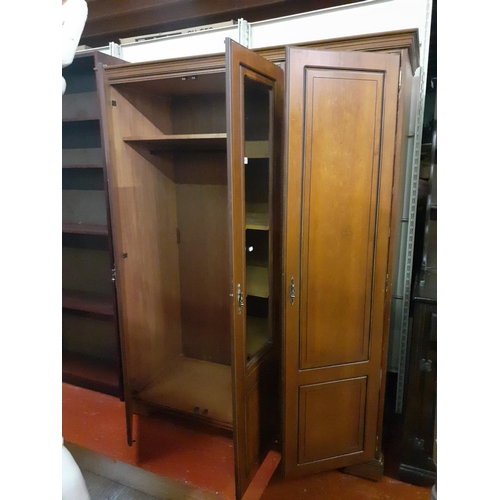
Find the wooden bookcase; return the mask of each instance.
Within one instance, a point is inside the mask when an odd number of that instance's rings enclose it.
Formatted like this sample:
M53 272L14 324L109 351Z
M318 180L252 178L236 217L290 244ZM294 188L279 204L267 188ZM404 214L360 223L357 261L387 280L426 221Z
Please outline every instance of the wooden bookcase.
M77 54L72 64L62 70L68 88L62 98L62 296L63 317L62 346L63 350L62 371L63 381L117 396L122 397L121 365L116 307L116 294L114 285L111 228L108 213L108 204L105 157L103 144L100 100L96 80L95 69L98 63L115 64L123 61L96 51L91 53Z

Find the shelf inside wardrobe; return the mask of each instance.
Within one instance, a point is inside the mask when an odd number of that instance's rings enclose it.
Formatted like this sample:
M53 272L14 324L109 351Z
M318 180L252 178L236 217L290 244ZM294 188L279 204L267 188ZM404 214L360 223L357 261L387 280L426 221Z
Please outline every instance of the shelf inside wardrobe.
M270 343L269 330L269 322L267 318L254 317L247 314L246 348L247 360L251 359L256 354L265 346Z
M254 140L250 141L246 140L245 143L245 156L249 159L264 159L269 158L270 152L270 145L269 141L265 140Z
M267 204L262 203L260 204L246 204L246 229L264 231L269 231L269 209Z
M268 268L263 266L257 266L247 265L246 271L247 277L247 294L256 297L265 298L269 298L269 275Z
M226 150L227 133L208 133L206 134L186 134L166 135L159 137L143 138L145 137L125 137L124 140L126 143L133 144L144 147L151 152L172 151L192 151L215 150Z
M187 357L181 356L168 362L168 367L163 373L136 395L137 399L149 404L196 418L200 418L222 428L231 429L233 420L232 409L231 370L230 366Z
M267 299L269 296L269 231L265 230L253 229L248 229L248 217L247 219L246 242L246 292L248 296L258 297Z

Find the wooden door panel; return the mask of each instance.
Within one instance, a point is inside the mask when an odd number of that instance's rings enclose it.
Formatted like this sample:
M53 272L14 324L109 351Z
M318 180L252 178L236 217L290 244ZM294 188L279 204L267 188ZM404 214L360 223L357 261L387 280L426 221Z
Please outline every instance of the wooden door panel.
M284 444L285 474L290 477L341 467L370 460L375 457L383 340L385 332L384 314L390 228L397 110L399 57L393 55L311 50L287 48L287 171L285 194L285 281L292 292L285 305L285 330L284 361L285 365Z
M259 418L259 396L258 383L256 382L251 389L246 392L245 397L245 440L246 458L245 462L246 474L251 473L250 467L258 461L259 457L260 431Z
M354 379L307 385L299 387L299 463L302 464L333 457L363 452L364 438L365 410L367 383L367 376Z
M226 39L228 138L228 176L230 215L231 269L231 306L233 398L236 486L236 499L241 498L266 456L279 432L279 363L281 323L280 297L281 265L281 160L280 156L283 84L283 72L280 68L231 40ZM258 237L249 233L247 214L261 201L264 194L266 222L260 230L264 232ZM265 342L254 353L252 347L252 327L260 321L265 324ZM255 238L256 253L251 255L246 243ZM267 264L261 269L256 261L265 256ZM262 107L268 115L261 117L254 111ZM260 298L265 301L265 306L253 308ZM267 193L258 192L252 182L264 180L256 184Z
M97 64L97 86L99 90L101 107L102 121L102 128L104 132L104 139L105 162L107 166L106 174L108 178L109 188L109 224L113 229L113 237L111 240L113 244L113 253L116 255L118 245L114 242L120 238L120 229L115 225L118 214L118 209L117 202L111 179L113 170L113 161L115 160L111 146L113 137L112 116L109 115L110 89L104 69L103 63ZM130 347L123 328L123 305L122 298L123 290L119 282L116 285L116 307L120 340L121 358L122 364L123 398L125 406L125 411L127 442L129 446L132 446L133 440L133 404L132 387L130 382L131 374L127 356Z
M306 68L305 81L306 108L312 111L305 116L304 145L304 182L302 228L302 269L300 349L302 369L367 360L368 353L374 250L374 236L379 170L379 154L381 131L382 75L361 74L350 71ZM354 141L356 148L344 147ZM319 143L329 147L314 147Z

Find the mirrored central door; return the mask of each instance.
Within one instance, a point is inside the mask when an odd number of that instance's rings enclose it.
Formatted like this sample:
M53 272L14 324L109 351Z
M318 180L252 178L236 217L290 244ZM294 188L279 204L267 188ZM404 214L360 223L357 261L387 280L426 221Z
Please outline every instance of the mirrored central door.
M279 376L280 370L280 329L281 265L281 161L280 157L283 74L281 68L246 49L231 40L227 40L226 65L227 69L228 173L230 213L231 270L232 318L232 356L234 433L237 498L241 498L268 452L274 439L278 437L280 422Z
M272 248L272 241L270 229L272 198L271 185L272 146L271 125L273 121L272 107L271 109L273 88L253 74L244 76L244 160L245 236L246 304L246 355L247 367L253 364L272 344L272 311L270 305L272 266L270 255Z

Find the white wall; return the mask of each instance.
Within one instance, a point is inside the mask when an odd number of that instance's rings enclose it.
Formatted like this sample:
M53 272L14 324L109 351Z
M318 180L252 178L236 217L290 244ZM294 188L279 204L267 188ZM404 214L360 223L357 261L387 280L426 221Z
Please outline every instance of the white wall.
M431 9L430 0L369 0L363 3L340 7L325 9L305 14L301 14L273 20L251 23L250 40L250 48L257 48L287 44L297 44L302 42L344 37L348 36L415 28L419 28L419 38L421 42L424 37L427 13Z
M225 51L225 46L224 41L226 37L239 41L239 33L238 24L233 27L223 28L204 32L182 35L176 35L163 39L154 40L143 42L129 43L121 45L122 53L122 58L129 62L139 62L183 57L187 57L195 55L205 55L223 52Z
M430 16L431 0L368 0L363 3L341 7L331 8L253 23L249 23L249 48L258 48L328 39L354 35L393 31L418 27L420 42L424 40L425 29L427 16ZM174 36L161 40L128 44L122 45L122 58L130 62L136 62L225 52L224 40L227 36L243 43L237 27L198 33L198 34ZM425 60L421 50L421 61Z

